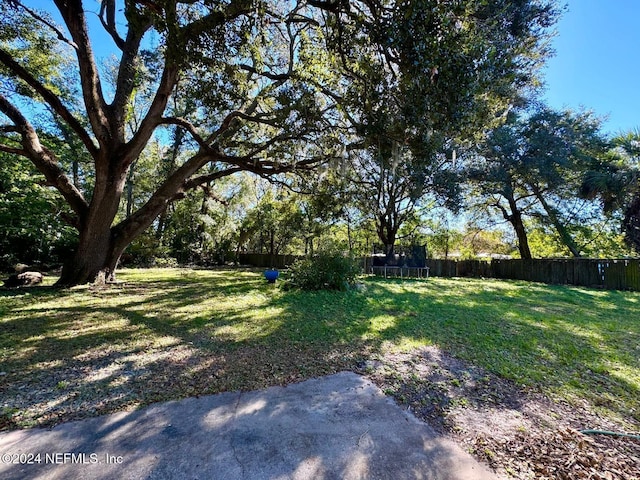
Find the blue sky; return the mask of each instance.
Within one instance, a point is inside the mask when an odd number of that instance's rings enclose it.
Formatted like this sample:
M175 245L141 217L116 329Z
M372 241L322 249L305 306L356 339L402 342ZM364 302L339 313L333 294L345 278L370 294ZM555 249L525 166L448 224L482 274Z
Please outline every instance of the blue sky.
M557 55L549 61L545 70L546 86L545 98L551 107L577 109L581 107L592 110L599 116L609 115L603 126L606 132L613 134L640 128L640 0L568 0L568 8L557 25L558 35L552 42Z

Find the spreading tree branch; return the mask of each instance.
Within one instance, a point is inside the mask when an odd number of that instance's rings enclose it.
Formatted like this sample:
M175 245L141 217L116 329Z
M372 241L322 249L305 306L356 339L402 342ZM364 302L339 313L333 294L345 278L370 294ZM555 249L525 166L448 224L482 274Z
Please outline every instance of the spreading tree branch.
M190 133L194 140L204 149L208 149L210 147L197 131L195 127L192 123L185 119L180 117L164 117L160 119L159 124L166 125L176 125L181 127Z
M4 113L10 120L14 122L15 126L21 135L24 152L27 156L44 176L51 185L58 189L73 210L81 219L87 212L89 207L81 192L75 186L60 167L54 154L41 145L37 134L34 128L22 114L4 95L0 95L0 111Z
M200 186L204 185L221 178L243 171L243 168L239 167L234 167L208 174L199 176L188 180L184 183L184 190L190 190Z
M116 89L113 102L111 106L111 110L113 117L112 122L118 129L119 141L124 142L125 135L124 130L126 123L126 114L131 102L131 97L136 84L136 79L137 75L136 68L138 53L143 35L150 25L150 23L137 30L130 28L127 34L127 38L122 48L123 54L119 65L116 83Z
M242 70L261 76L265 77L271 80L278 81L285 81L291 78L291 73L287 72L288 73L283 73L277 74L264 71L260 71L254 67L246 64L239 64L238 67Z
M18 1L17 4L30 15L34 19L50 28L56 35L59 40L69 45L74 49L77 49L77 44L67 38L61 30L53 23L49 21L37 13L37 12L23 4L22 2Z
M156 127L161 124L163 115L172 92L177 80L179 70L177 65L167 62L153 100L136 133L128 143L127 148L128 153L124 161L124 167L128 167L139 155L146 146Z
M163 212L170 203L184 195L185 189L185 181L193 175L208 162L217 160L216 153L213 149L196 154L175 170L151 196L147 202L129 217L112 228L112 234L118 247L124 249L130 242L134 238L145 230L159 214Z
M107 106L103 94L98 70L94 57L82 2L81 0L54 0L77 47L76 50L84 102L88 117L99 144L103 148L109 148L111 137L111 131L107 115Z
M97 148L88 132L84 129L79 120L75 118L62 102L59 97L46 87L17 62L13 58L6 50L0 48L0 61L15 74L33 88L44 100L70 127L78 136L91 155L97 154Z
M252 12L254 8L254 4L253 0L233 0L228 3L224 9L215 11L183 27L182 38L198 38L205 33L215 30L216 28L241 16L246 15Z
M115 0L102 0L99 16L101 22L104 28L114 41L117 47L121 50L125 50L125 42L118 33L116 28L115 15L116 7Z
M26 150L8 146L3 144L0 144L0 151L7 153L23 156L27 156L27 152Z
M307 0L307 3L312 6L329 12L336 13L338 12L342 2L341 0Z

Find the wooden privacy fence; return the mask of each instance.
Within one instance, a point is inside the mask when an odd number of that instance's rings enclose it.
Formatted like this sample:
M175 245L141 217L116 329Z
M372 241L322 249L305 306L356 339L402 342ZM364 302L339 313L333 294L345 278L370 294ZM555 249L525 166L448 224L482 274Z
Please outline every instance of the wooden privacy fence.
M640 291L640 259L538 259L526 260L518 259L482 261L472 260L441 260L429 259L426 264L430 269L430 275L448 277L479 277L522 280L552 284L565 284L610 289Z
M455 260L426 259L426 266L429 268L430 276L445 277L472 277L476 278L487 277L491 277L491 263L487 261L475 260L453 261Z
M490 261L474 260L459 260L427 259L425 267L428 268L428 276L445 277L466 277L522 280L552 284L563 284L620 290L631 290L640 291L640 259L534 259L530 260L514 259L495 259ZM239 254L239 263L268 268L284 268L303 256L258 254ZM412 268L418 273L410 272L405 266L406 276L418 276L425 277L424 269ZM372 272L372 263L370 258L364 258L362 264L365 272Z

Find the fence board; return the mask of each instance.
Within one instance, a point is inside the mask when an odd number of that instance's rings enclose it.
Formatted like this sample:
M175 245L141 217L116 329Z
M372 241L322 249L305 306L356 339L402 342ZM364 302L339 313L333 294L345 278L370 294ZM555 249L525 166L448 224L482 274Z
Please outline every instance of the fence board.
M627 263L625 274L626 284L630 290L640 291L640 261L631 261Z
M491 261L471 260L426 259L426 265L429 269L429 276L442 277L467 277L524 280L552 284L562 284L620 290L631 290L640 291L640 259L578 259L535 259L531 260L513 259L495 259ZM304 257L291 255L278 255L260 254L239 254L239 263L263 267L285 268L298 259ZM372 272L373 263L371 258L365 257L362 264L364 272Z

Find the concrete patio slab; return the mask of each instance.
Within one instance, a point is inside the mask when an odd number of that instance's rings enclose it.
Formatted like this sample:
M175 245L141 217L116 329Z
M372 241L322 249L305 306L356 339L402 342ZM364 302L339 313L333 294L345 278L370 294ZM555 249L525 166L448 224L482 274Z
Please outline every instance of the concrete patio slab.
M288 386L250 392L234 392L157 404L134 411L118 413L59 425L54 428L13 431L0 434L0 479L61 479L69 480L92 479L292 479L409 479L484 480L495 479L494 475L451 441L436 434L431 428L400 408L367 379L349 371Z

